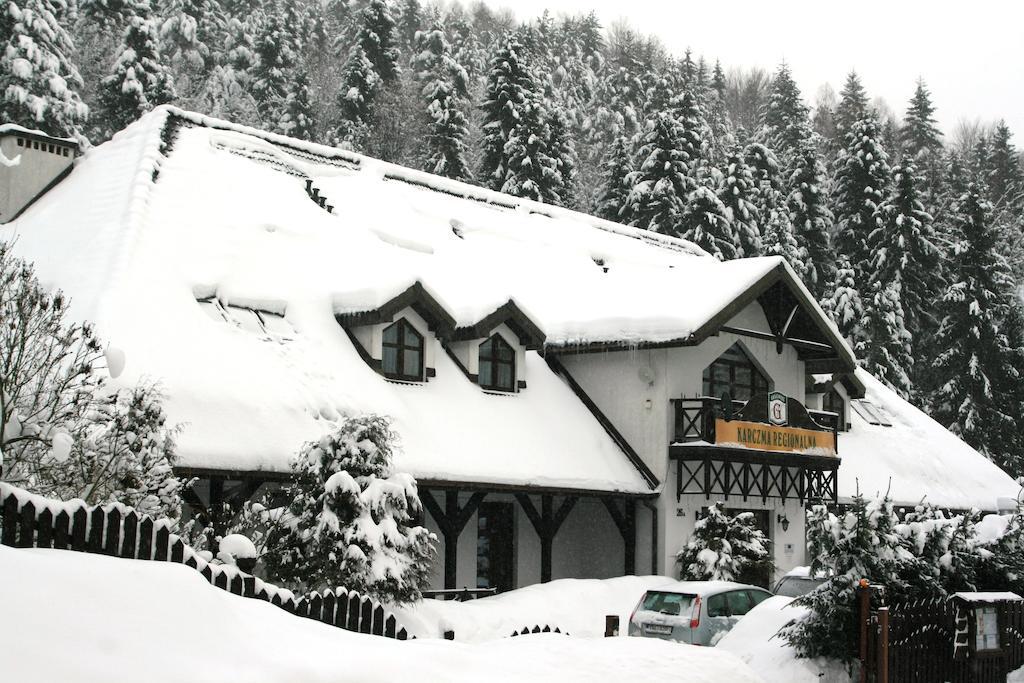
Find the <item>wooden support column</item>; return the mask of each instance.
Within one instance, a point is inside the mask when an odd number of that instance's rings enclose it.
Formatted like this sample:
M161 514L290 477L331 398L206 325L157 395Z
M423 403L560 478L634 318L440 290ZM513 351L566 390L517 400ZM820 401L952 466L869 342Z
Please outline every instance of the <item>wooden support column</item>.
M473 492L465 506L459 507L457 490L445 490L445 507L443 511L429 490L423 489L421 493L421 500L440 528L445 542L444 589L456 589L458 538L468 522L486 496L486 492Z
M554 497L550 494L541 494L541 509L539 513L528 494L515 494L516 497L539 537L541 542L541 582L545 583L551 581L552 571L553 539L577 501L576 497L568 496L564 498L556 511L554 507Z
M636 556L636 502L633 498L623 499L621 510L616 499L608 498L601 498L604 504L624 541L624 574L629 575L635 574Z

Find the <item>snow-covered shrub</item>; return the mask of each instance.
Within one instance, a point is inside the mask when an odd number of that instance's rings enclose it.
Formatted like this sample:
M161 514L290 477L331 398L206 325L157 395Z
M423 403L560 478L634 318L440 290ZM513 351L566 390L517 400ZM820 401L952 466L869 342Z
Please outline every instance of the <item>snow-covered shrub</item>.
M692 536L686 545L677 555L677 563L681 565L680 578L684 580L716 580L733 581L742 580L756 572L771 567L771 559L768 550L768 541L764 533L756 528L753 513L745 512L732 516L725 514L720 503L709 506L706 515L696 522Z
M392 457L397 439L387 418L369 415L348 418L333 432L305 445L293 465L294 480L285 491L286 509L274 509L268 502L247 505L242 526L249 526L248 534L262 550L262 562L268 578L298 590L342 586L393 604L419 600L421 590L427 585L436 537L414 522L421 509L415 481L411 475L393 472Z
M862 494L856 494L846 512L837 516L822 505L813 506L807 517L807 536L812 575L821 572L831 577L816 590L797 599L794 603L810 608L807 616L784 628L780 634L803 657L824 657L850 662L856 657L858 640L856 587L860 579L866 578L873 582L885 583L889 590L898 593L902 588L899 577L903 574L906 563L914 560L897 529L898 519L888 496L868 501Z
M45 496L63 499L80 498L92 504L118 501L149 515L177 517L181 506L182 482L173 475L175 430L167 425L158 390L150 384L113 391L105 385L107 373L102 369L102 346L89 325L64 321L67 301L59 291L50 295L41 287L30 265L12 256L7 245L0 243L0 449L6 456L2 474L7 481Z

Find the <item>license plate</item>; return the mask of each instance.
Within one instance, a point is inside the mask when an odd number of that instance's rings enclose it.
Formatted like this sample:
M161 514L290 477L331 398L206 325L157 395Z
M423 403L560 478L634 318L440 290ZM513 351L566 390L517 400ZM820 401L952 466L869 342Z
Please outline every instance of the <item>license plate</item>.
M649 633L664 635L671 635L672 631L672 627L667 625L651 624L644 624L644 630Z

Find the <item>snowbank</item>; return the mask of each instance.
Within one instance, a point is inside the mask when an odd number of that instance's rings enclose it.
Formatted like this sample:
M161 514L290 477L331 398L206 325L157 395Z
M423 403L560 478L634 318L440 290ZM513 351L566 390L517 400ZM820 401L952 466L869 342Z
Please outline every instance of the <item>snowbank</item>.
M506 637L524 627L551 626L574 636L603 637L605 615L617 614L620 618L620 635L625 635L629 616L646 590L673 583L673 579L661 576L627 576L609 579L562 579L543 584L536 584L495 596L464 602L433 600L425 600L412 608L395 610L396 618L413 634L435 635L454 629L457 641L478 641Z
M244 681L248 683L299 681L306 683L355 681L367 683L413 679L427 681L609 681L642 680L648 683L678 680L680 671L687 671L689 681L752 683L761 680L745 665L729 653L649 639L590 639L552 635L536 635L472 644L427 639L403 642L346 632L310 620L294 617L267 603L235 596L211 586L189 568L168 563L131 561L67 551L14 549L0 545L0 600L4 617L0 622L0 650L4 678L27 683L73 680L78 683L130 681L157 683Z
M798 659L793 649L775 635L789 622L806 614L806 608L789 606L793 598L775 596L761 603L742 618L718 643L716 649L733 653L761 675L766 683L849 683L851 679L843 665L825 660Z

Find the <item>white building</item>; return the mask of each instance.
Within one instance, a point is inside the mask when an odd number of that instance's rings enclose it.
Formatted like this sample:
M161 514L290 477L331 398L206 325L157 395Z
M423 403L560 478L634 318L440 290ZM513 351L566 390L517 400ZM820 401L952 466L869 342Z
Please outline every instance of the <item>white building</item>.
M183 425L178 448L181 471L201 479L190 501L197 509L249 496L263 483L283 481L301 445L333 427L342 414L365 411L390 415L404 442L396 467L416 475L426 506L426 523L441 539L435 585L516 587L553 578L675 572L674 558L704 506L721 499L729 508L755 511L772 540L779 572L804 562L804 507L813 501L844 502L856 491L888 490L901 505L927 498L942 507L991 509L1020 489L1005 473L859 369L852 353L781 258L761 258L719 263L689 243L318 146L163 107L77 160L72 172L0 231L21 255L35 262L42 281L71 295L73 316L93 321L109 343L117 382L160 381L171 419ZM37 173L26 160L8 171Z

